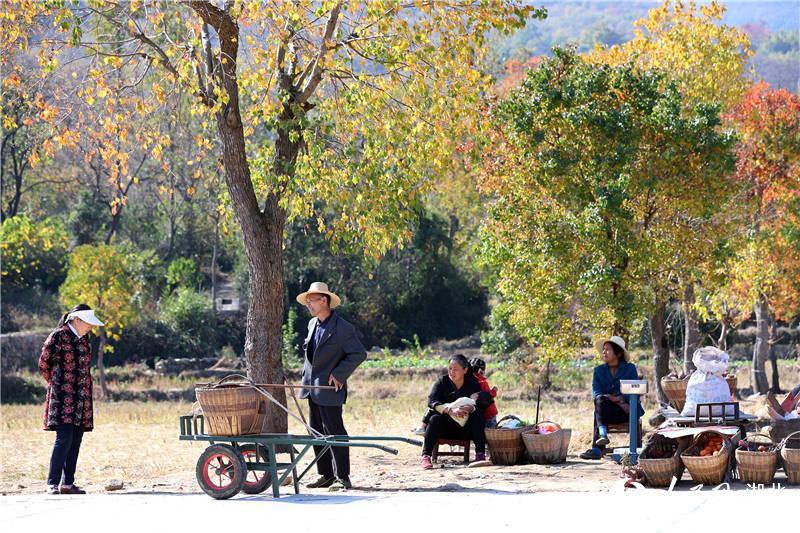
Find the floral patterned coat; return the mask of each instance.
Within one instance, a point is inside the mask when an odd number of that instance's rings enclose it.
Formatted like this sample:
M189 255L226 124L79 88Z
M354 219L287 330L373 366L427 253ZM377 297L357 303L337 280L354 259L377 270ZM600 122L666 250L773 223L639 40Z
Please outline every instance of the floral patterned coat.
M66 324L53 331L45 341L38 363L40 372L48 384L45 403L43 430L55 430L59 424L73 424L91 432L93 427L92 379L90 372L91 349L86 336L80 338Z

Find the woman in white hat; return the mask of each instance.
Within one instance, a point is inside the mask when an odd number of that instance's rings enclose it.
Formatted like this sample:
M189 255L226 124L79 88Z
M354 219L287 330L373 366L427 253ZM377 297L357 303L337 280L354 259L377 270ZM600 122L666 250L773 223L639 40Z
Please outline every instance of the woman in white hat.
M47 482L49 494L85 494L85 491L73 484L78 456L84 432L93 430L92 380L90 371L91 349L87 336L93 327L105 325L95 315L94 311L86 304L79 304L61 318L57 327L48 337L44 343L38 364L40 372L48 384L45 405L43 429L57 432L51 458Z
M634 364L629 362L625 342L619 335L599 340L596 344L596 348L601 355L604 363L594 368L592 387L592 394L594 402L594 429L592 443L593 447L579 456L584 459L601 459L605 448L609 442L607 425L628 422L630 414L629 395L623 395L620 391L620 380L628 379L632 380L639 379L638 372ZM637 416L642 417L644 411L639 403Z

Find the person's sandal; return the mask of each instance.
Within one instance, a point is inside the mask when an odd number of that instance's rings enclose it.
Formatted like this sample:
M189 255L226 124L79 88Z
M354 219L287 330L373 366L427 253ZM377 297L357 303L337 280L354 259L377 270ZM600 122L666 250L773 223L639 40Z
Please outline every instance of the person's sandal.
M599 460L602 458L602 454L597 452L593 449L589 449L578 456L582 459L589 460Z

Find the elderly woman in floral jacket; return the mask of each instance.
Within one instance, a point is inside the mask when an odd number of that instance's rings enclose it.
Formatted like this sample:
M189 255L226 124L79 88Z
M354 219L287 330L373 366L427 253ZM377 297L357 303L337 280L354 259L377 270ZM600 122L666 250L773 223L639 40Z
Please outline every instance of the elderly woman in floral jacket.
M86 336L93 327L103 325L88 305L80 304L62 317L57 327L46 339L38 363L40 372L48 384L45 404L43 429L57 432L52 454L47 482L49 494L85 494L85 491L74 485L74 476L83 433L93 429L92 381L90 372L91 348Z

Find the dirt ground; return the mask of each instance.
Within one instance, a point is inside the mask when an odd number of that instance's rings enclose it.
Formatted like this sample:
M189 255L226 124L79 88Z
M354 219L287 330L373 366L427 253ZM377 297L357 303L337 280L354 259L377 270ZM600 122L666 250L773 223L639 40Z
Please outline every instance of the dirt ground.
M591 400L587 394L545 394L542 399L540 420L552 420L572 429L573 433L567 462L559 465L528 465L467 468L457 458L443 458L436 469L425 471L419 465L420 448L403 443L392 444L400 453L396 456L372 449L353 449L351 454L353 491L464 491L489 490L516 493L554 492L608 492L618 486L621 467L610 460L586 461L577 456L588 447L591 436ZM205 444L178 441L178 416L189 412L190 404L183 402L97 402L95 409L96 430L85 436L78 467L77 483L93 493L105 493L104 487L110 480L123 480L123 493L200 493L194 474L196 462ZM42 493L44 489L48 462L54 434L40 430L41 405L1 405L0 410L0 493L6 495ZM356 435L396 435L415 438L409 433L423 413L424 401L429 383L424 380L392 379L379 382L353 380L350 398L345 409L345 421L350 433ZM500 400L501 414L512 413L531 421L535 416L535 401ZM766 409L761 401L742 401L742 411L764 416ZM612 446L627 446L627 435L613 435ZM679 488L686 490L694 485L685 473ZM291 420L290 432L303 434L303 426ZM786 485L783 473L779 472L775 481ZM315 472L310 472L302 482L313 480ZM645 404L649 414L654 412L654 405ZM741 483L735 483L731 488L746 489ZM302 488L305 493L326 492ZM292 487L284 487L283 493L289 494Z

